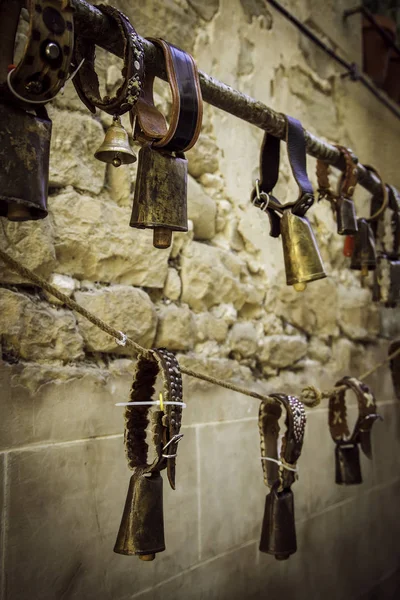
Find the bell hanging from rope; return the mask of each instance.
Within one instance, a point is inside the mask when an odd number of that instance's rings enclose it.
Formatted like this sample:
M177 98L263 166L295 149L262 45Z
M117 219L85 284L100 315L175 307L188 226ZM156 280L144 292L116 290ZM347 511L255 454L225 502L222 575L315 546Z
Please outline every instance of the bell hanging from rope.
M155 554L165 550L163 510L163 481L159 472L154 472L150 474L138 473L132 474L122 518L113 552L126 555L138 555L141 560L148 561L154 560Z
M187 161L182 154L174 156L173 154L152 149L149 145L144 145L139 152L139 160L130 226L138 228L153 228L153 245L157 248L164 249L170 246L172 239L172 231L188 231L187 216Z
M290 555L296 552L297 548L294 513L294 506L293 493L290 488L279 493L276 489L272 488L271 492L267 495L266 500L259 548L260 552L273 554L277 560L284 560L288 559Z
M360 270L363 277L367 276L369 270L375 270L377 265L377 259L374 236L371 227L367 221L361 217L358 221L358 231L355 237L354 249L352 254L350 268L354 270Z
M43 219L47 216L47 192L49 172L49 165L50 143L52 124L44 107L37 110L37 116L14 106L0 103L0 216L6 217L11 221L22 221Z
M293 285L296 291L303 291L306 287L307 282L321 279L326 277L322 260L314 234L310 224L307 218L293 214L291 210L285 210L281 219L280 225L286 274L287 285Z
M105 135L105 139L94 155L98 160L106 163L111 164L115 167L119 167L123 164L133 164L137 159L135 154L130 146L128 134L122 125L119 117L114 117L112 125L108 129Z

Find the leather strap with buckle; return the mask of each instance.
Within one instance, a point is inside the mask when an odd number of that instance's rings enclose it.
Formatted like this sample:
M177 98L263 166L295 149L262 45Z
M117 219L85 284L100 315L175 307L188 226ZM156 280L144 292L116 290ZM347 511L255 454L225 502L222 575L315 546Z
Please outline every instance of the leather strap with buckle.
M144 356L140 356L137 363L130 395L132 405L126 407L125 414L126 425L125 432L125 445L129 468L138 469L144 473L152 473L167 468L167 474L171 487L175 490L175 474L178 443L181 438L180 431L182 415L182 381L179 365L174 354L165 349L152 349L152 360ZM146 441L146 429L148 425L149 405L139 405L135 406L135 402L151 402L154 392L154 386L159 373L162 377L164 410L151 411L151 420L152 442L154 453L154 458L152 462L148 462L148 445Z
M141 92L144 75L144 52L142 43L133 26L126 15L112 6L104 5L97 5L96 8L116 21L121 34L124 40L124 65L122 70L123 82L117 91L114 97L105 96L101 98L99 80L95 68L95 44L86 38L78 36L75 42L74 61L77 66L84 60L83 64L73 79L76 91L82 101L93 114L98 108L112 115L121 115L131 110L138 99Z
M44 104L54 98L65 83L69 74L74 42L73 11L72 2L68 0L27 0L26 5L29 15L29 23L28 38L22 58L17 65L13 65L14 46L20 15L21 3L13 2L3 2L0 8L0 38L1 42L0 75L1 89L6 99L19 102L25 108L30 104Z
M252 203L266 211L270 219L271 228L270 235L277 238L280 234L280 214L289 207L295 215L304 216L314 201L313 189L306 170L306 142L303 128L299 120L289 116L285 116L287 123L286 133L287 151L292 172L299 188L299 195L296 201L282 204L273 196L272 192L278 180L279 174L280 150L280 139L265 132L260 154L260 177L257 188L253 190L251 197Z
M131 123L135 121L134 138L142 143L151 142L154 148L170 151L183 152L190 149L196 142L200 133L203 111L203 106L199 78L196 63L191 55L162 39L148 38L152 43L161 48L164 56L168 80L172 98L172 108L168 126L164 116L154 105L153 87L155 78L155 73L146 73L143 90L135 109L131 114Z

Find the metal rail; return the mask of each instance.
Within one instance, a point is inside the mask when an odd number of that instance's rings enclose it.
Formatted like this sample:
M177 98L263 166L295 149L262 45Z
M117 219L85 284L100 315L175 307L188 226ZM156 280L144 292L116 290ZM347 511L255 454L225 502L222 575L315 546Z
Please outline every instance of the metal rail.
M264 104L244 94L200 71L199 73L202 93L204 101L253 125L264 130L285 141L286 122L283 114L276 112ZM85 0L72 0L75 10L75 26L77 34L92 40L99 46L120 57L123 55L123 42L116 24L109 18ZM340 170L344 171L345 165L340 152L335 146L324 141L305 130L307 151L309 155L327 162ZM142 38L145 52L145 59L146 69L153 72L162 79L166 80L166 76L163 57L161 51L146 39ZM359 184L373 194L381 195L381 184L378 178L359 163L358 168Z

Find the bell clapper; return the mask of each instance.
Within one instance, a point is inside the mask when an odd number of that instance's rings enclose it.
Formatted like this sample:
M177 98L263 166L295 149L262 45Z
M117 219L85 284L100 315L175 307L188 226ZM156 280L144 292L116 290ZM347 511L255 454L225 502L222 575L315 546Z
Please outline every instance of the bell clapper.
M13 202L8 203L8 209L7 216L8 220L13 221L24 221L30 219L30 212L27 206L19 203Z
M168 248L171 244L172 240L172 230L166 227L155 227L153 233L153 246L159 249L164 249Z
M155 554L153 553L151 554L139 555L139 558L140 560L148 562L149 561L153 561L155 558Z
M307 286L308 285L304 282L298 282L294 284L293 283L293 287L297 292L301 292L305 290Z

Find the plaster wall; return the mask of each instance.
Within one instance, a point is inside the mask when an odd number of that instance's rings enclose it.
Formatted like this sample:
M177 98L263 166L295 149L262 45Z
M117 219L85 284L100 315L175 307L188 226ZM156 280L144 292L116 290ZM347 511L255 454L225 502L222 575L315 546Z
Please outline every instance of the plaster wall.
M398 598L400 565L400 434L400 405L395 398L387 366L368 380L376 395L384 421L373 429L373 461L362 458L363 485L344 488L334 484L334 447L328 431L326 405L310 410L298 481L294 487L299 552L283 563L257 551L265 494L259 456L258 401L190 378L184 378L185 409L177 467L177 490L164 489L167 550L151 564L112 553L129 481L123 446L123 414L114 404L128 398L134 362L127 349L0 264L1 403L0 470L1 539L0 600L171 600L289 598L300 600L364 600ZM145 346L165 346L177 352L180 363L258 390L298 394L306 384L329 389L342 375L358 375L386 356L389 341L400 332L399 312L372 304L370 289L361 287L358 273L350 272L329 206L320 202L310 212L329 278L310 284L302 295L285 286L281 242L269 236L268 218L248 202L257 171L262 132L206 104L201 138L189 154L189 234L175 234L171 250L154 250L151 232L128 228L137 166L112 169L92 158L111 120L105 115L90 116L70 84L49 108L53 126L48 219L35 223L10 223L1 218L0 246L100 317ZM342 78L339 69L262 0L147 0L141 3L114 1L129 16L141 35L163 37L193 53L199 68L280 111L298 117L306 128L325 139L351 147L363 163L376 165L387 181L399 187L400 123L360 86ZM353 2L284 1L286 6L350 61L361 62L361 36L358 16L343 24L340 13ZM109 93L118 85L118 61L99 51L97 68ZM283 147L278 196L283 202L297 194ZM157 83L157 102L167 111L169 99L165 84ZM358 213L365 214L368 196L361 188L355 195ZM308 158L309 174L314 182L315 160ZM355 419L355 404L350 402L349 417Z

